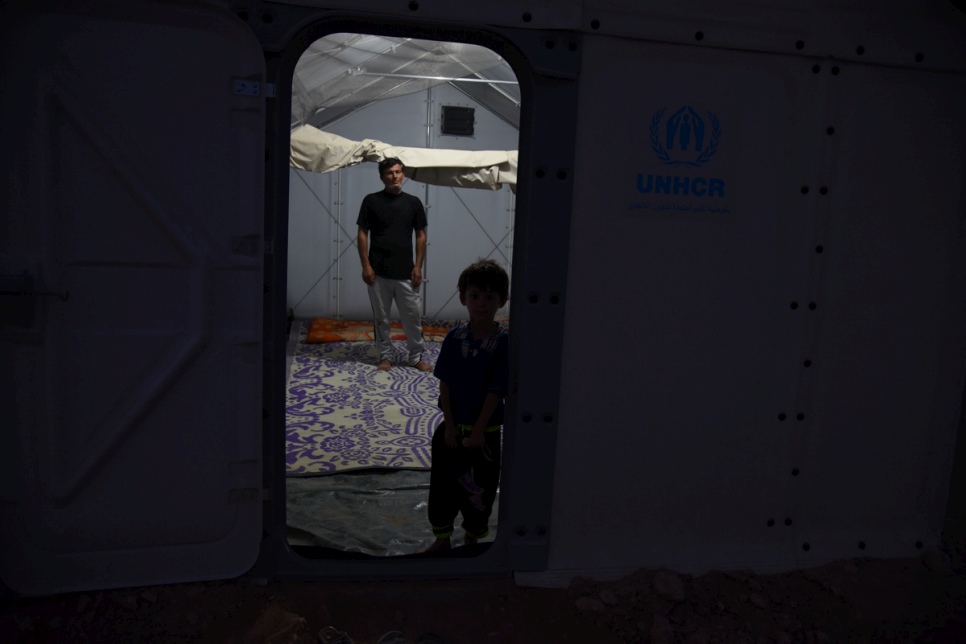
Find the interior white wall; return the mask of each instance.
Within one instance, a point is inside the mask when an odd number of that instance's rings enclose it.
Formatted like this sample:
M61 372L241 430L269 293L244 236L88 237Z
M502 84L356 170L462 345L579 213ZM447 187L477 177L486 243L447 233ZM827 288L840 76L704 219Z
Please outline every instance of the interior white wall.
M957 424L964 344L962 218L965 130L958 113L966 95L963 78L932 72L587 36L584 41L577 152L549 575L625 573L641 567L788 569L856 556L912 556L938 542ZM702 168L663 165L654 150L651 127L658 110L688 104L717 116L721 129L717 152ZM724 198L642 194L636 177L651 174L723 179Z
M371 311L355 245L356 221L363 196L382 189L375 163L366 163L322 175L290 169L288 306L297 318L336 317L369 320ZM440 187L407 180L402 189L422 199L429 220L427 257L424 269L424 313L428 318L455 319L463 317L466 309L459 303L456 282L461 269L479 257L492 257L511 270L514 196L507 186L497 191ZM329 132L354 140L374 139L399 146L475 150L517 150L519 131L449 85L439 85L425 92L394 98L372 104L325 128ZM474 106L476 120L474 137L441 136L440 119L442 105Z

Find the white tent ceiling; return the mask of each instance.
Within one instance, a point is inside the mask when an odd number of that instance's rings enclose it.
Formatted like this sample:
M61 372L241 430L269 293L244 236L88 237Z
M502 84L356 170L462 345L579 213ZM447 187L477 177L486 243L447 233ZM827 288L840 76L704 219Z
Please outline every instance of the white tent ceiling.
M519 126L520 91L513 71L501 57L487 48L470 44L356 34L338 33L320 38L304 52L296 67L293 85L292 128L308 124L323 130L328 124L372 102L421 91L436 84L449 83L515 127Z

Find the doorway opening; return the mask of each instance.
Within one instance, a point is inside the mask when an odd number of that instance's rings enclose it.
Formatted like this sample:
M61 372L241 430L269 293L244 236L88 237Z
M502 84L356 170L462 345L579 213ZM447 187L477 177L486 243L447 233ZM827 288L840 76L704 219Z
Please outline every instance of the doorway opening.
M356 218L364 195L381 190L376 161L387 156L403 158L408 168L403 190L420 198L426 210L428 243L421 290L426 361L434 363L443 334L467 317L455 287L461 269L478 258L495 258L512 275L516 172L521 96L515 73L501 56L481 45L339 31L317 39L304 51L294 70L291 118L293 160L289 172L287 307L289 315L285 395L286 540L302 556L317 558L379 558L411 555L434 540L427 518L431 435L443 417L437 406L438 382L432 374L401 366L382 373L372 339L372 313L356 246ZM499 499L490 518L490 536L470 548L459 548L461 556L484 553L499 532ZM400 332L393 335L394 348L402 354L406 348ZM509 324L510 302L497 315ZM425 151L433 151L433 161L422 162ZM458 521L454 544L462 543ZM400 320L395 306L389 317Z

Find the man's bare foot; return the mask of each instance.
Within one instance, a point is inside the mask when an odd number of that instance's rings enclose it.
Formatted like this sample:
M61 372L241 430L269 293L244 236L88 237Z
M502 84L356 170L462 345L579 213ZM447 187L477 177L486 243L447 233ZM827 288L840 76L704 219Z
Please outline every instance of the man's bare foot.
M378 364L377 369L381 371L387 371L391 369L392 365L391 361L387 359L384 359Z
M417 551L418 554L430 553L440 551L449 550L452 548L451 541L448 537L443 539L435 539L433 543Z
M433 366L426 362L421 360L413 366L420 371L424 372L428 372L433 370Z

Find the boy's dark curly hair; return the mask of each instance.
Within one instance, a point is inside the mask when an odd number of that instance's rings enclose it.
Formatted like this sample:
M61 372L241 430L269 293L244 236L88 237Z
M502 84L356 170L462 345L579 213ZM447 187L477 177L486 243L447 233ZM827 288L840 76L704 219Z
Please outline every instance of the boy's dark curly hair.
M465 296L467 288L472 285L484 291L490 290L496 292L503 302L507 301L509 294L509 276L503 267L493 259L480 259L463 270L458 280L458 289L461 297Z

